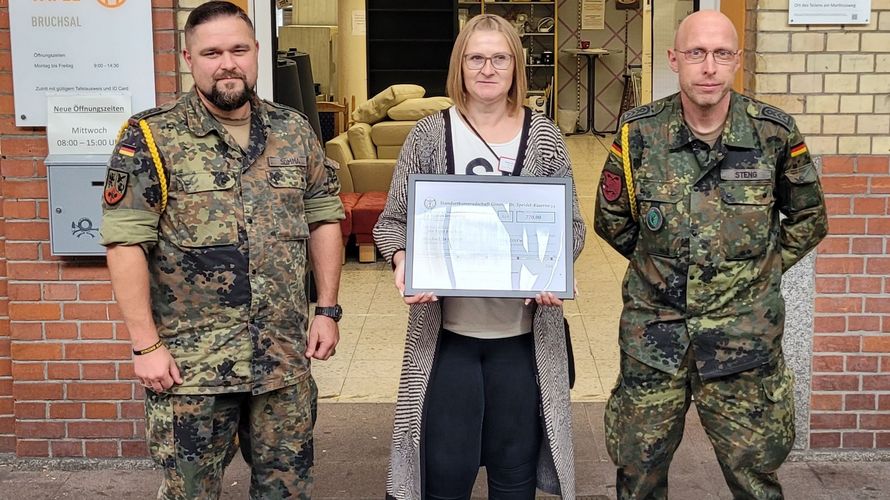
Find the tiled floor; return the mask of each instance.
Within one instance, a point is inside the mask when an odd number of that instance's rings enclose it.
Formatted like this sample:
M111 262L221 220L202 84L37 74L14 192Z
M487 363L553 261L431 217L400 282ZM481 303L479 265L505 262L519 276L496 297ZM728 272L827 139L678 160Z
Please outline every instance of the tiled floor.
M340 324L341 341L334 357L327 361L314 363L313 370L323 401L354 402L393 402L396 397L408 310L394 285L391 271L387 263L360 264L351 257L344 268L341 280L340 301L344 309L344 316ZM574 177L588 231L585 249L576 263L575 271L579 290L576 300L566 303L565 312L570 324L578 379L571 394L574 401L603 401L615 380L618 366L617 327L621 306L620 285L626 266L626 261L597 237L592 228L595 191L610 140L585 135L566 138L574 169Z

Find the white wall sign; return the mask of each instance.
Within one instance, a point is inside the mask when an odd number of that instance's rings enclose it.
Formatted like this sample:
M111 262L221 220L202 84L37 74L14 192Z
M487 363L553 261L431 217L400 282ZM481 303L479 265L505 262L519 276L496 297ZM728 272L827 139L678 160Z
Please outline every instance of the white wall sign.
M601 30L605 28L605 0L579 0L582 2L581 25L581 30Z
M139 110L155 107L154 63L152 29L151 0L18 0L9 2L9 7L15 102L16 126L46 126L47 94L112 94L129 93L132 97L132 108Z
M855 0L831 1L813 0L809 1L799 0L790 0L789 5L789 24L866 24L870 23L871 0Z
M120 128L132 114L129 95L92 95L86 96L64 95L64 96L47 96L47 138L50 154L111 154Z

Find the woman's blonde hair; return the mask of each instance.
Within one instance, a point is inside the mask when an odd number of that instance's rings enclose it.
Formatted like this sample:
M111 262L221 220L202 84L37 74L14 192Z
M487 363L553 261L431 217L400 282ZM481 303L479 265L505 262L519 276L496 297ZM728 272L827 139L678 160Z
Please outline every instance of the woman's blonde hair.
M460 112L466 114L468 98L463 77L464 68L463 59L470 36L476 32L483 31L500 32L506 38L513 60L513 74L512 83L507 98L508 111L511 115L521 110L527 89L526 65L521 41L515 28L506 20L499 16L491 14L483 14L471 18L457 36L451 55L446 86L446 92Z

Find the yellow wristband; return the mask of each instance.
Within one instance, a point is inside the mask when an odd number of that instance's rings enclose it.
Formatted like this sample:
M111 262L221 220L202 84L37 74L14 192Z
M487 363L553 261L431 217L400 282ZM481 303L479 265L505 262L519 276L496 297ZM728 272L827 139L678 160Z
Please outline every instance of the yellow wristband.
M146 348L139 350L133 350L134 355L144 355L152 352L158 349L164 345L162 340L158 340L156 343Z

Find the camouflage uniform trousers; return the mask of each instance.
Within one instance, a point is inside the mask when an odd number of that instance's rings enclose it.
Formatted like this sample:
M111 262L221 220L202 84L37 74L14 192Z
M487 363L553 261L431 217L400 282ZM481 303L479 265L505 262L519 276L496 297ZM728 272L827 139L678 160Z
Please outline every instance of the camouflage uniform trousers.
M675 376L644 364L622 352L619 377L605 408L605 428L608 453L618 468L616 486L618 499L664 499L668 497L668 471L671 460L683 436L686 413L693 397L702 424L713 446L727 484L735 499L782 499L783 495L776 472L791 450L795 437L793 387L793 375L782 359L747 371L704 381L700 377L689 353Z
M317 388L311 376L307 376L296 384L258 395L242 393L203 395L178 395L146 391L146 431L151 456L164 470L164 480L158 492L158 500L212 499L220 497L224 469L229 464L239 447L244 458L251 467L250 499L310 498L312 485L311 470L313 463L313 429L317 414Z

